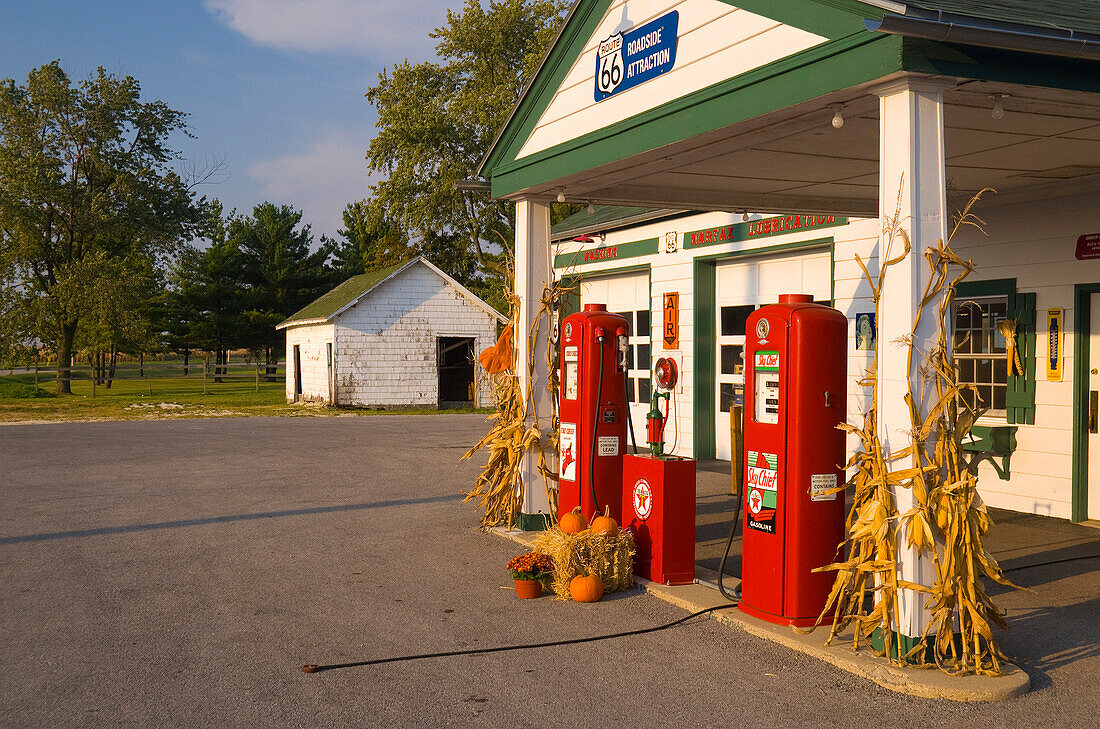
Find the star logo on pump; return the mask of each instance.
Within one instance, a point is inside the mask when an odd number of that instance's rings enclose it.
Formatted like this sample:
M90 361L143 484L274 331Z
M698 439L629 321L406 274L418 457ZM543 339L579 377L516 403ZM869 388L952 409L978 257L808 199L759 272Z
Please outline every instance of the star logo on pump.
M760 490L754 489L749 494L748 504L750 511L754 515L759 513L763 505L763 496Z
M641 520L646 520L652 512L653 504L652 491L650 486L644 478L639 478L634 487L633 494L633 504L635 515Z

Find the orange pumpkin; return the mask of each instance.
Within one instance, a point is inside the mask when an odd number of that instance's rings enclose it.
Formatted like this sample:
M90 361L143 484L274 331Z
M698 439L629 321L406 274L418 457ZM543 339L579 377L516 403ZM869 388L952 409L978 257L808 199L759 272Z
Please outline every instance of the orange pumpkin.
M603 582L596 574L590 574L586 576L577 575L570 582L570 595L575 601L582 602L596 602L602 597L604 590Z
M581 512L579 505L572 512L562 515L559 521L559 526L562 532L569 534L577 534L585 530L588 526L587 520Z
M593 533L609 536L616 536L619 532L619 527L617 523L609 514L609 505L605 510L605 514L595 517L592 522L591 527Z

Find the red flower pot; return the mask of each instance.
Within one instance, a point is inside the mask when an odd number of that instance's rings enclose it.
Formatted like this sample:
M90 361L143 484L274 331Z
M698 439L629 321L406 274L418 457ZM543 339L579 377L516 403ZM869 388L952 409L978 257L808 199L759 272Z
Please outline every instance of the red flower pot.
M524 599L528 599L540 597L542 593L542 586L540 580L526 580L514 579L517 598Z

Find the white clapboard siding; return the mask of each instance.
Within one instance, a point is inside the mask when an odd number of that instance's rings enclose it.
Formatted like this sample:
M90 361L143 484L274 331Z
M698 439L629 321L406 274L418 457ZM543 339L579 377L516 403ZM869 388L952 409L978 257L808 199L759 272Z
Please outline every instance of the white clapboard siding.
M632 0L628 2L618 0L612 4L517 156L522 158L686 95L823 42L825 38L731 6L717 0ZM639 27L673 10L679 13L678 41L674 68L663 75L597 103L595 99L595 70L598 44L619 30Z
M330 392L327 359L327 345L334 342L334 327L330 323L289 327L286 332L287 343L286 350L286 395L288 403L294 401L295 371L294 346L298 346L300 350L302 395L302 400L330 403Z
M436 407L438 402L438 373L436 359L436 337L475 337L475 352L480 352L496 342L496 319L425 265L414 265L376 287L366 297L336 318L336 404L366 407ZM490 383L475 364L476 406L492 405Z

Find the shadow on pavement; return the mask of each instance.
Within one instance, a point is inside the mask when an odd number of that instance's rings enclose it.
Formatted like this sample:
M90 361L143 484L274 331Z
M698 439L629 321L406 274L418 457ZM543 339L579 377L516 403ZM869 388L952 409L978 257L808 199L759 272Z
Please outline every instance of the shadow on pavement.
M1061 519L990 508L995 525L986 541L987 549L997 558L1008 579L1028 591L1019 591L988 581L987 590L999 607L1007 608L1010 629L997 635L1003 650L1031 676L1033 691L1054 684L1049 671L1100 656L1100 566L1100 530ZM711 580L717 572L730 530L735 498L730 495L729 462L704 460L697 469L696 548L697 575ZM735 580L741 571L741 542L739 529L726 564L727 580Z
M0 545L15 544L63 539L122 534L164 529L169 529L262 519L332 513L460 500L465 497L461 494L451 494L439 496L411 499L393 500L354 504L241 514L183 520L43 533L4 537L0 537Z

